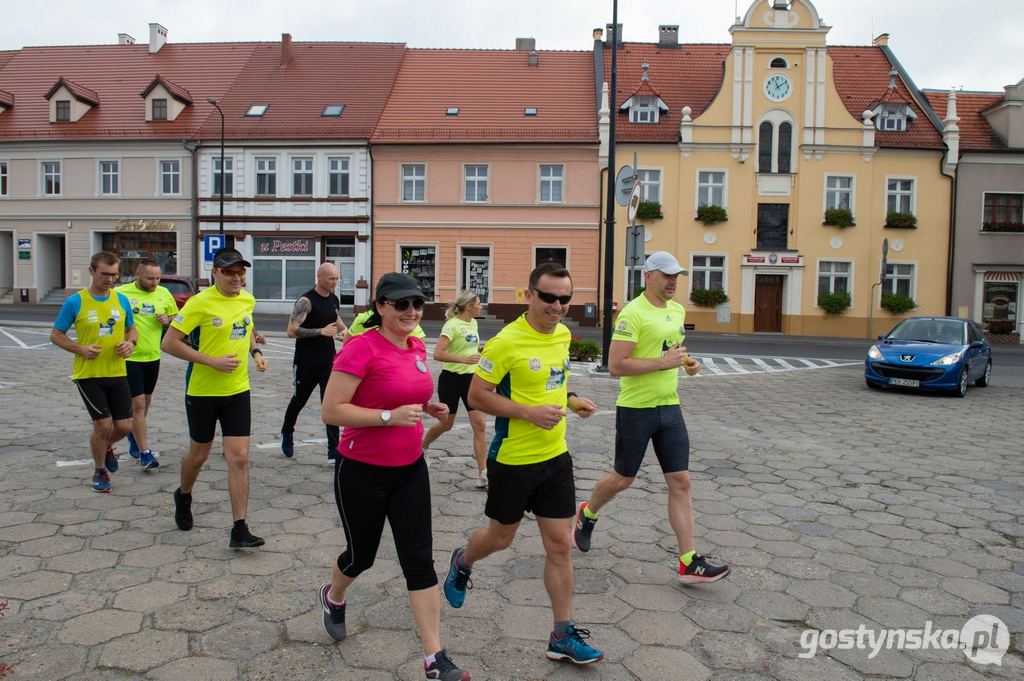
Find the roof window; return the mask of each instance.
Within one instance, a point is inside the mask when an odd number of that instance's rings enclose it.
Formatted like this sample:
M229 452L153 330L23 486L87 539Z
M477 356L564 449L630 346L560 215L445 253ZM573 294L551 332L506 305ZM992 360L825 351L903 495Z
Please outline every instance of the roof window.
M344 109L344 104L327 104L322 113L322 117L340 117Z
M458 116L460 111L459 107L448 107L446 111L446 116Z
M524 110L523 115L529 117L534 117L538 115L538 109L535 107L525 107Z
M251 117L260 117L264 116L269 106L268 104L253 104L248 110L244 116Z

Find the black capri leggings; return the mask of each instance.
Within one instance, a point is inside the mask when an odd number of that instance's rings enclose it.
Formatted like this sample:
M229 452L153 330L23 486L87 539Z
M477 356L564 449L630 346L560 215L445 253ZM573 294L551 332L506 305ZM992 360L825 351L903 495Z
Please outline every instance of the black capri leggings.
M341 457L335 470L335 496L348 547L337 559L338 566L343 574L353 579L373 565L377 553L385 519L390 523L398 558L410 592L438 585L438 578L433 566L430 493L428 469L422 456L414 464L398 467L377 466Z

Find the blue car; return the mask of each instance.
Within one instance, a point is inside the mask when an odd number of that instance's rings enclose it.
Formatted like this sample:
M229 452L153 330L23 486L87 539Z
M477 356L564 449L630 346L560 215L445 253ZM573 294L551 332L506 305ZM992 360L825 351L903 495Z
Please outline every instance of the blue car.
M902 321L870 348L865 363L865 380L869 388L890 386L947 392L958 397L964 397L971 382L980 387L988 386L991 378L992 364L991 347L977 324L969 320L950 317L912 317Z

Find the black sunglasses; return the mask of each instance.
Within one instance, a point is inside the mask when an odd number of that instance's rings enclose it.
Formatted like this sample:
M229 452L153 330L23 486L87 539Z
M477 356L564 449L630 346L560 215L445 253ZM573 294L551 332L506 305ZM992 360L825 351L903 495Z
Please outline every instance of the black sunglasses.
M572 294L558 296L538 289L534 287L531 287L532 289L542 301L548 304L553 304L557 302L563 305L568 305L572 298Z
M406 298L395 301L386 299L384 302L393 306L397 312L405 312L411 304L414 309L418 311L422 309L424 305L424 299L417 297L412 298Z

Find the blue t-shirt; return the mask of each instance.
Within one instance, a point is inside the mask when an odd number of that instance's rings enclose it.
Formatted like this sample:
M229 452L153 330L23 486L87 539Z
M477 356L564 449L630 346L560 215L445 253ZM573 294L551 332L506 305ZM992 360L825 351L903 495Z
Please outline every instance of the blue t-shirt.
M76 319L81 310L82 298L77 295L71 295L64 301L53 327L65 334L73 326ZM119 302L125 313L125 327L130 328L134 326L134 319L130 301L121 293L116 293ZM94 300L100 304L109 300L109 295L105 297L93 296Z

